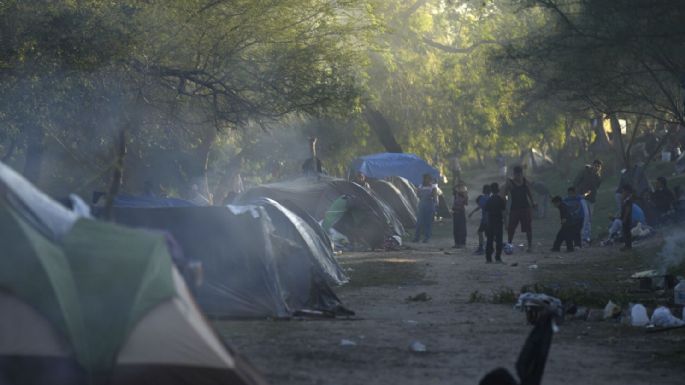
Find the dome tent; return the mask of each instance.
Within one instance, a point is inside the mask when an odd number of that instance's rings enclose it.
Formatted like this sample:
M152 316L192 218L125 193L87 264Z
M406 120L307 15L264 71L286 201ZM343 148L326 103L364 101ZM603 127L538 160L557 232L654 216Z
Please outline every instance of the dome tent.
M393 209L405 228L412 228L416 227L417 218L416 215L416 207L409 203L401 191L391 182L384 180L369 179L368 182L372 190Z
M125 208L115 208L112 215L115 221L129 226L165 230L172 234L188 257L201 261L204 269L204 283L194 291L195 297L205 313L213 317L226 318L286 318L303 311L314 310L328 315L349 314L327 283L337 280L344 282L346 278L335 262L324 256L316 255L302 239L297 238L291 224L284 225L285 219L280 218L274 223L267 209L258 205L251 204L222 207L188 207L143 209Z
M380 248L387 237L393 235L404 235L404 228L396 213L373 192L346 180L328 177L314 178L303 177L293 180L267 184L255 187L247 191L238 197L238 202L248 202L264 197L272 199L278 202L288 202L302 209L318 221L323 221L334 202L343 196L347 198L349 203L337 222L333 227L348 237L351 241L366 245L371 248Z
M0 264L0 384L140 384L155 383L260 384L265 383L253 368L224 345L199 313L180 275L172 264L163 235L137 231L88 219L77 219L4 165L0 164L0 240L3 246ZM56 235L59 241L47 236Z

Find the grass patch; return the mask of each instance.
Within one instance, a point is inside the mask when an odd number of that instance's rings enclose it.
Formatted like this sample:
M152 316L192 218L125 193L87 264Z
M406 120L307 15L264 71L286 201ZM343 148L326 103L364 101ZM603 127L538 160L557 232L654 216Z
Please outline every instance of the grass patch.
M499 289L494 291L493 291L489 297L485 294L477 290L471 292L469 296L468 303L483 303L506 304L514 304L518 299L518 294L512 289L507 287L503 287Z
M434 284L435 283L424 279L425 275L421 264L417 263L398 263L383 261L366 261L352 264L345 264L345 267L352 267L353 271L349 273L350 277L350 283L341 288L354 288L376 286L403 286L426 285Z
M486 296L481 293L477 290L470 293L468 303L483 303L487 302Z

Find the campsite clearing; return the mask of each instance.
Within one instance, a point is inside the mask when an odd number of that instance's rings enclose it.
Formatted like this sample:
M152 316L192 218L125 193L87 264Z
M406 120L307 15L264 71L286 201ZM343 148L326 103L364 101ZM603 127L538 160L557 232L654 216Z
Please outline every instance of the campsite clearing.
M624 256L615 249L601 248L583 249L573 254L548 252L550 239L557 227L555 215L549 215L547 220L534 222L537 250L529 255L519 249L501 265L485 265L483 256L473 254L471 249L451 249L451 223L437 224L435 240L428 244L409 244L414 249L395 252L345 253L339 259L352 279L349 284L336 290L344 303L357 313L357 318L328 320L294 319L287 321L225 321L215 323L220 333L252 361L273 384L476 384L486 372L500 366L512 369L522 345L530 329L525 322L525 315L512 309L511 292L518 293L522 285L538 282L572 287L580 285L587 291L620 292L620 286L631 274L648 264L636 255ZM685 377L685 330L648 334L644 330L607 321L599 322L566 320L554 338L543 381L544 385L561 384L682 384ZM426 352L412 352L409 345L416 341L426 345ZM407 298L424 292L431 298L426 301L406 301ZM469 232L475 227L475 216L469 224ZM528 269L531 264L539 265L537 270ZM473 244L474 234L470 233L469 239Z

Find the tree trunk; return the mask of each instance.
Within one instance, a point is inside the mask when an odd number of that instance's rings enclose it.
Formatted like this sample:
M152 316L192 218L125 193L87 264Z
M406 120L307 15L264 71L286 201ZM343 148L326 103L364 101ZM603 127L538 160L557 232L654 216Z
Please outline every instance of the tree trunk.
M615 114L611 114L609 118L612 132L612 141L614 144L614 150L616 154L616 159L619 171L622 168L630 168L629 160L626 155L626 152L621 131L620 122Z
M217 137L217 132L215 128L211 127L205 131L201 142L197 149L198 158L201 162L201 168L200 170L202 179L200 189L210 203L213 204L213 196L210 192L209 182L208 178L209 158L211 148Z
M366 106L363 113L365 119L371 128L378 136L379 140L386 150L387 152L396 153L402 153L403 149L397 141L392 131L392 128L387 120L382 113L370 107Z
M23 171L24 176L30 181L36 184L38 183L41 175L42 162L44 157L45 147L44 141L45 135L41 127L34 127L29 130L27 146Z
M117 196L123 180L124 164L125 156L127 147L126 146L126 127L124 126L119 133L116 144L116 159L111 182L107 194L104 212L104 220L110 220L112 212L115 197Z

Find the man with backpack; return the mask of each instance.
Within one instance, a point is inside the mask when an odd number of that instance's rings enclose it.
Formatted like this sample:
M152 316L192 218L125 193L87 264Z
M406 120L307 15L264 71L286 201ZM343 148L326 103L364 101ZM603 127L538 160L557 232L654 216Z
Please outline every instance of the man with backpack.
M573 227L571 229L573 237L572 238L574 246L582 247L582 239L581 235L586 211L583 198L577 195L575 187L572 186L567 189L567 197L562 200L568 210L568 225Z

